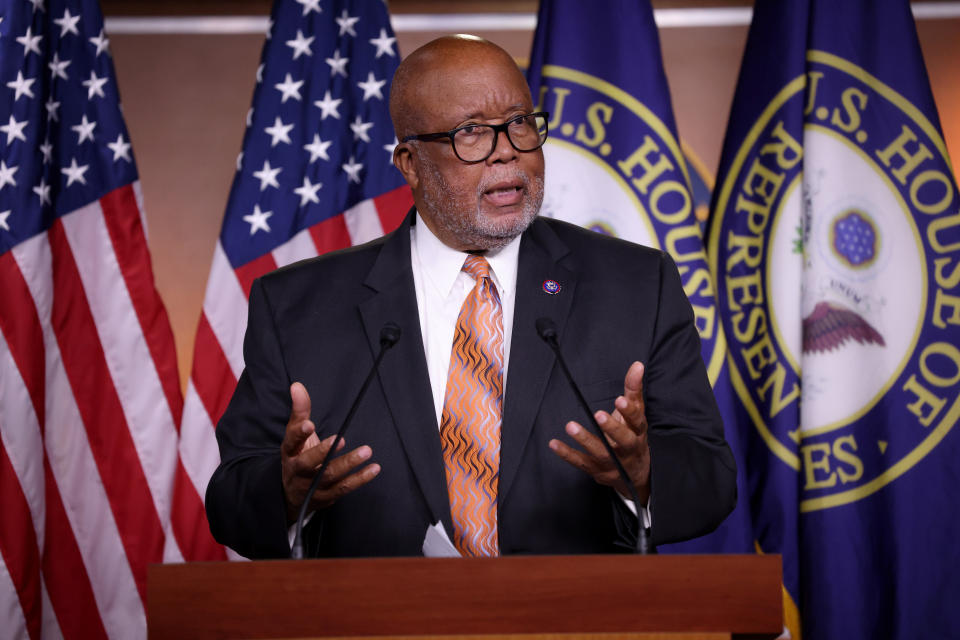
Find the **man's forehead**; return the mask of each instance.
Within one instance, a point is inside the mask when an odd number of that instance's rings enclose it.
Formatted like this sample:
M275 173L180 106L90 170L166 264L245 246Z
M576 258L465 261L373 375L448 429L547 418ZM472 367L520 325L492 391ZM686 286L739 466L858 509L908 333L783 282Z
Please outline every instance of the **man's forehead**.
M529 90L525 79L511 59L497 56L484 58L466 57L460 65L457 60L447 59L430 68L417 86L416 94L419 101L430 107L445 107L460 106L461 115L467 117L484 115L492 106L498 111L527 107L531 101Z
M525 77L509 54L498 46L485 40L470 36L447 36L430 42L415 51L402 61L395 78L391 102L391 112L398 127L398 134L406 135L428 126L451 125L470 118L490 119L500 118L512 111L530 110L532 102Z

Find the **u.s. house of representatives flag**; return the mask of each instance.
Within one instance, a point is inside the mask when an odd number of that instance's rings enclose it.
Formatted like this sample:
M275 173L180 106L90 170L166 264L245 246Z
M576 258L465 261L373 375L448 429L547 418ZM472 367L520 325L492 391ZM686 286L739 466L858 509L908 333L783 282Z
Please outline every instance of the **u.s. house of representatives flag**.
M715 296L690 186L691 181L678 138L652 9L649 2L542 0L528 75L537 109L550 112L550 137L544 147L546 159L546 190L542 215L563 219L591 229L667 251L677 263L685 291L693 307L702 344L702 354L728 430L728 439L740 461L737 432L730 429L738 420L725 365L725 342L716 312ZM752 541L745 477L741 472L738 479L740 497L737 508L716 533L693 542L664 548L679 551L752 552Z
M758 498L758 532L763 550L783 553L790 633L810 638L957 638L956 602L960 602L960 514L957 488L960 474L960 304L960 199L940 129L908 2L901 0L829 2L817 0L760 0L756 5L725 144L710 227L709 247L738 396L751 417L749 470Z
M121 112L109 45L96 1L0 1L0 638L135 638L145 636L146 571L149 563L181 560L190 542L189 520L171 522L171 512L203 514L198 494L175 497L175 480L186 480L177 457L177 427L182 409L172 332L154 285L144 229L138 176Z
M186 395L182 426L181 455L195 487L201 496L220 459L213 431L230 398L243 367L242 342L246 326L247 298L252 281L262 274L292 262L371 240L397 227L413 200L391 158L396 141L388 112L389 89L399 56L385 5L381 0L280 0L274 5L243 145L211 271L196 340L192 373ZM210 548L206 557L223 557L222 549Z

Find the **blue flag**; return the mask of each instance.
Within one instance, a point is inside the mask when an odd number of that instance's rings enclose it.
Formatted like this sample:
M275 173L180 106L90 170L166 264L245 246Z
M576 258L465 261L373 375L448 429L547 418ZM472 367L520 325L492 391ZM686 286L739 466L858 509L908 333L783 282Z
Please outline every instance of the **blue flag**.
M649 2L548 0L541 1L528 78L538 110L550 111L550 137L545 146L547 184L542 214L667 251L677 263L686 293L692 305L702 343L702 353L726 425L737 423L736 405L725 366L725 342L716 311L715 297L695 208L694 194L708 192L701 179L689 174L677 133L652 10ZM738 507L717 532L691 542L661 549L688 552L751 552L753 547L746 487L740 463ZM727 436L739 460L739 443L733 430Z
M960 204L908 3L904 0L828 2L819 0L757 1L725 142L709 230L709 250L737 393L750 418L743 428L759 544L764 551L783 553L787 622L793 637L815 638L946 638L960 635L951 603L960 602L960 514L955 490L960 478L960 435L954 427L960 413Z

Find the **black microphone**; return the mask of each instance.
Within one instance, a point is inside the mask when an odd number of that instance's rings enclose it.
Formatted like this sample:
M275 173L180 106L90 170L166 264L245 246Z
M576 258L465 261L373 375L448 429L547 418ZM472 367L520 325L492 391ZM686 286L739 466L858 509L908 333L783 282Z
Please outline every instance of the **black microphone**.
M596 420L589 406L580 389L574 380L560 351L555 324L552 319L545 317L537 318L535 325L537 333L554 352L560 365L591 425L613 461L621 478L628 488L635 506L638 525L638 534L635 552L644 555L657 552L650 542L649 531L645 528L641 514L642 504L633 484Z
M368 375L356 397L354 402L312 481L298 515L293 543L290 558L295 559L302 559L304 555L302 536L303 525L310 499L316 490L323 475L332 459L332 455L341 441L354 415L372 380L385 353L399 341L401 334L401 328L393 322L387 322L380 330L380 348Z

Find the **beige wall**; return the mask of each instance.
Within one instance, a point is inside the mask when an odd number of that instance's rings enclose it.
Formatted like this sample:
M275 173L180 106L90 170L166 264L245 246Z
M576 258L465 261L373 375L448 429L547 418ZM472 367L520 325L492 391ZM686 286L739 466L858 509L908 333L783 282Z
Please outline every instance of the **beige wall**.
M113 35L111 43L127 121L141 177L157 284L173 324L182 382L189 376L194 336L212 256L243 135L246 114L250 104L263 37L251 35ZM741 27L665 28L660 33L666 71L670 83L680 136L714 175L748 28ZM917 26L951 157L960 158L960 20L921 20ZM528 58L533 33L515 32L479 33L499 43L520 59ZM400 53L409 52L435 35L431 33L402 33L398 35Z

